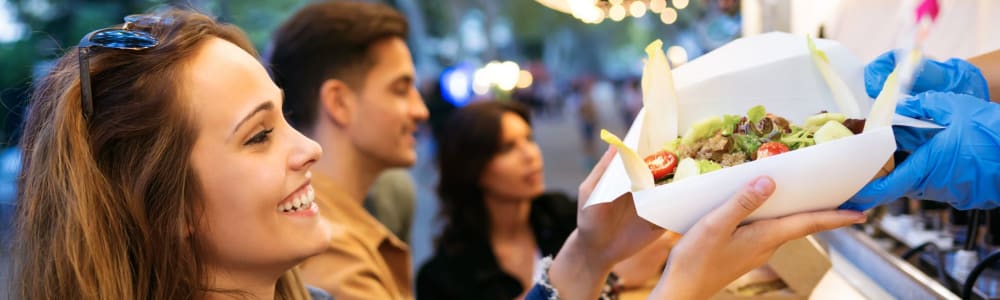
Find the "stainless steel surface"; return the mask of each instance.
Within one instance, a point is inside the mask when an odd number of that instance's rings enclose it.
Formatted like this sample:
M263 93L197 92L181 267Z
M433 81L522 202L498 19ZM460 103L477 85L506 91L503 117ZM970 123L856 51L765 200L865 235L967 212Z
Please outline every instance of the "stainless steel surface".
M959 297L930 277L906 262L880 248L872 239L863 233L850 228L843 228L814 235L819 240L832 250L839 253L856 268L860 270L873 281L895 298L900 299L959 299Z

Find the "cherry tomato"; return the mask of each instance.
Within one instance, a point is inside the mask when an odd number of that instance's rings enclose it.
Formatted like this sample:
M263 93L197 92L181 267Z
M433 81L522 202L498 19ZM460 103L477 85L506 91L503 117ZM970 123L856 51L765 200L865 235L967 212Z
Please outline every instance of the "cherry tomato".
M789 151L788 146L780 142L773 141L765 143L759 147L756 153L756 159L761 159L767 157L784 153Z
M662 150L649 156L644 159L652 173L655 181L658 181L666 177L674 172L678 164L678 160L676 155L666 150Z

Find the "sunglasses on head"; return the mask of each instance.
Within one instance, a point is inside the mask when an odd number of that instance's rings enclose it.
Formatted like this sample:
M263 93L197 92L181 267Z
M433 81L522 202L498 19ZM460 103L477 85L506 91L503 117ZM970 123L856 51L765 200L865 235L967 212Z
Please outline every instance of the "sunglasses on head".
M93 31L84 36L77 47L78 51L81 88L81 102L83 114L86 119L90 119L93 114L93 103L90 78L89 55L93 48L99 48L136 51L148 49L157 46L159 41L149 33L137 30L143 28L148 28L158 24L167 24L172 23L171 19L153 15L129 15L124 18L125 23L119 28L106 28Z

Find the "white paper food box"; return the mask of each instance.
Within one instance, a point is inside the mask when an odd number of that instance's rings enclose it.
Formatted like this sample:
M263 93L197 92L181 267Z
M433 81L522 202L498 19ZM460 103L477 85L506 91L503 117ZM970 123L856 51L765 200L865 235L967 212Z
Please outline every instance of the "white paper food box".
M891 128L887 126L857 135L797 150L634 192L633 197L638 215L654 224L675 232L685 232L703 216L729 199L742 187L759 175L768 175L776 181L776 190L766 203L749 217L746 221L838 207L864 186L890 158L896 148ZM693 123L707 117L728 114L744 115L753 106L764 105L767 111L786 118L794 124L801 125L807 117L823 111L839 112L830 90L811 59L807 46L806 37L782 33L768 33L734 41L674 70L673 75L678 97L678 130L683 133ZM864 63L837 42L828 40L816 40L816 46L826 54L835 70L853 92L863 116L868 116L873 101L864 91ZM631 184L620 157L616 156L598 183L586 206L609 202L630 191ZM640 113L624 139L626 145L636 149L644 113Z

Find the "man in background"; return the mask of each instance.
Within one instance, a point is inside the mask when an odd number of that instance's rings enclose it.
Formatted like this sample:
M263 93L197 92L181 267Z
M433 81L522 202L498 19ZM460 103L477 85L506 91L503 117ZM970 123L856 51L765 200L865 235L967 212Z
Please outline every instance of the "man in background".
M363 208L366 195L379 174L390 168L409 167L416 162L415 135L419 124L428 119L428 111L414 85L415 73L411 55L406 43L408 25L403 15L392 8L381 4L339 1L314 3L303 7L280 27L273 37L269 60L273 79L285 92L284 108L291 125L318 142L325 152L313 168L312 181L322 216L338 226L327 252L309 259L300 266L306 283L327 290L335 299L413 299L411 260L408 245Z

